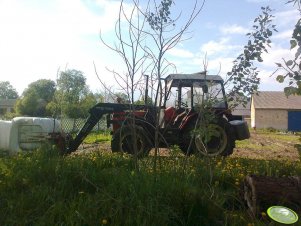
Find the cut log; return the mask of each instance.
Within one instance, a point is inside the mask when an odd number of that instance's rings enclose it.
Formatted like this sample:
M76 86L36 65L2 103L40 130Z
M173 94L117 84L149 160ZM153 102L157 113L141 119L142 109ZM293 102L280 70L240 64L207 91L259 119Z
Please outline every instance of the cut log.
M262 212L265 212L270 206L274 206L279 205L288 207L298 212L301 212L301 177L297 176L291 177L284 177L280 178L276 177L250 175L245 178L243 186L243 193L244 199L249 208L251 213L256 216Z

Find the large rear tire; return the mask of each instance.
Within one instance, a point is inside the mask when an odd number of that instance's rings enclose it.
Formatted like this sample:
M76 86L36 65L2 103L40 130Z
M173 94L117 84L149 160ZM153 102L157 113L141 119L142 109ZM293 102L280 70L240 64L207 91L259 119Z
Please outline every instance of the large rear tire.
M235 139L233 130L230 124L224 119L220 119L219 122L210 124L208 126L208 130L212 130L210 132L211 136L206 144L204 137L197 133L198 132L193 132L195 126L195 122L190 124L183 132L182 141L180 147L185 154L193 154L207 156L227 156L232 154L235 146Z
M220 119L218 123L213 123L208 125L210 135L209 139L206 143L201 135L196 134L194 140L194 145L195 153L198 153L205 156L227 156L232 154L235 146L235 140L234 133L232 129L230 124L224 119Z
M111 141L111 146L112 152L122 152L134 155L135 153L139 157L143 157L149 154L150 150L151 150L151 146L147 138L144 130L141 126L131 125L125 125L118 129L114 134ZM135 143L136 145L136 152L135 149Z

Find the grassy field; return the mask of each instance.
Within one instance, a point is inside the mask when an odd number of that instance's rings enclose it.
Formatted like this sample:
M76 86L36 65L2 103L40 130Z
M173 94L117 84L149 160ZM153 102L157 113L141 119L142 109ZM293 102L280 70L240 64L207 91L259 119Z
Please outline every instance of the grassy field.
M105 133L106 132L102 133L93 132L91 133L85 138L84 143L88 144L92 144L97 143L107 142L111 140L111 136L109 132Z
M14 156L4 156L0 158L0 225L127 225L131 226L140 225L211 225L223 225L238 226L265 225L270 224L265 215L256 219L250 216L240 194L241 183L246 175L253 174L284 177L283 176L301 175L301 169L300 160L278 159L265 160L242 157L237 157L237 152L230 158L208 158L186 157L179 154L177 149L171 150L169 156L160 156L156 169L154 169L154 157L152 156L139 160L139 168L135 168L135 164L131 157L127 155L113 154L107 151L99 150L82 154L75 153L64 157L58 155L52 147L44 147L32 153L25 153ZM111 139L108 135L92 134L86 139L85 143L107 142ZM282 135L291 137L277 137L277 141L282 140L295 143L299 137L291 135ZM239 150L250 148L251 143L244 141L237 144ZM274 133L266 136L279 136Z

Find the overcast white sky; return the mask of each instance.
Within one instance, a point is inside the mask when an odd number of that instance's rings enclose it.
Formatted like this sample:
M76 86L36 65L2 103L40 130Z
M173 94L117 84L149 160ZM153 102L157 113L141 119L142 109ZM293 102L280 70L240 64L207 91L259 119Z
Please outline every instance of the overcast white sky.
M9 81L17 90L21 94L28 84L42 78L55 80L57 76L57 70L76 69L82 71L87 78L87 83L93 91L100 90L101 86L94 72L93 61L97 65L98 72L107 83L114 85L111 73L107 71L106 67L113 69L120 67L120 63L117 59L115 54L102 45L99 38L100 28L106 39L110 41L114 40L113 32L119 9L119 1L109 0L0 0L0 81ZM232 62L242 50L246 40L245 34L251 29L254 18L259 14L261 6L269 5L274 11L275 23L279 32L274 35L272 49L264 57L264 62L258 66L261 71L262 83L259 90L283 90L283 84L279 84L275 81L275 77L269 77L275 69L275 62L281 62L282 57L289 57L290 53L289 46L289 40L299 12L290 5L285 5L286 0L207 0L203 10L190 29L192 38L184 42L169 52L168 59L176 65L179 73L191 73L201 71L203 60L206 52L209 64L209 74L216 74L221 67L221 76L231 69ZM175 7L177 11L182 11L182 16L188 15L195 0L175 0Z

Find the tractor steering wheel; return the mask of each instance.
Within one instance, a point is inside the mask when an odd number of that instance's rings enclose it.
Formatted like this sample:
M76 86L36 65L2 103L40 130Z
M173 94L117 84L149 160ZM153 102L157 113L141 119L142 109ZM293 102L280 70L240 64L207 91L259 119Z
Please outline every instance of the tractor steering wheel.
M180 102L180 106L183 106L184 108L188 108L188 104L184 102Z

